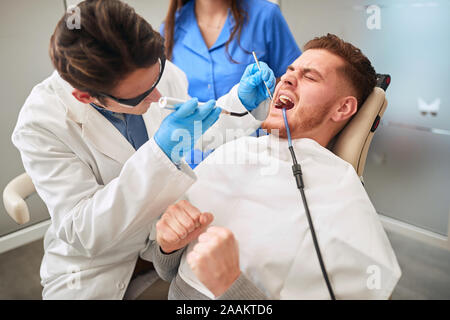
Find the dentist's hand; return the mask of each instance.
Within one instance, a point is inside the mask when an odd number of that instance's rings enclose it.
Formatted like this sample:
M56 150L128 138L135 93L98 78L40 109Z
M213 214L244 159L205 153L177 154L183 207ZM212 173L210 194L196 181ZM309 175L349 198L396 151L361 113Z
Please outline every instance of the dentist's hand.
M210 213L202 213L187 201L183 200L169 207L168 208L156 225L156 239L162 251L168 254L184 247L199 236L213 220L213 215Z
M266 63L260 61L259 63L261 68L260 72L256 64L256 63L249 65L245 70L240 82L238 90L238 96L242 104L250 111L256 108L263 101L270 97L263 82L264 79L272 94L273 94L275 86L276 80L273 72Z
M216 297L222 295L233 283L239 277L241 273L239 265L239 254L238 245L231 231L222 227L212 226L204 233L199 236L198 242L187 256L187 261L193 271L197 277Z
M198 100L194 98L179 106L173 113L172 113L164 119L154 137L155 141L166 155L175 163L179 163L180 159L190 152L201 135L215 123L219 117L221 109L215 106L215 101L211 100L198 107ZM194 127L199 128L194 131Z

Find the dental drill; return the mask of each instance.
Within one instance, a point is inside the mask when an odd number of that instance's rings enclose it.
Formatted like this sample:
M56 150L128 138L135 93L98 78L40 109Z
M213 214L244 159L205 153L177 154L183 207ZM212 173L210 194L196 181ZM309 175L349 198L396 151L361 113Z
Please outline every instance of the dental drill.
M159 99L158 103L160 108L171 110L177 110L178 106L188 101L189 100L185 100L171 97L166 97L164 96ZM242 117L248 114L250 112L244 112L240 113L227 111L222 108L221 114L230 115L228 116ZM205 103L198 103L199 107Z

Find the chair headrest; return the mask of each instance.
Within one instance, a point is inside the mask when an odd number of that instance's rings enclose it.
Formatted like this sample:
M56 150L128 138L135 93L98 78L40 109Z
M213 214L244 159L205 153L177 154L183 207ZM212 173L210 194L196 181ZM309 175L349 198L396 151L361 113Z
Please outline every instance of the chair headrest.
M338 156L353 165L358 176L362 177L367 156L368 151L375 131L387 106L387 101L385 97L385 91L376 86L372 92L360 108L356 114L347 124L330 145L330 150Z

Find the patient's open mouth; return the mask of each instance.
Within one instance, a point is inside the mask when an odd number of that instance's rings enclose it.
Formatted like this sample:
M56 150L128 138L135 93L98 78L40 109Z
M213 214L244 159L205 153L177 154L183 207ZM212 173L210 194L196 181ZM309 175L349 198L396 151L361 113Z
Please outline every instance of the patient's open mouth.
M284 109L288 110L294 107L294 103L290 98L285 95L280 95L276 101L274 105L277 108L281 109L286 108Z

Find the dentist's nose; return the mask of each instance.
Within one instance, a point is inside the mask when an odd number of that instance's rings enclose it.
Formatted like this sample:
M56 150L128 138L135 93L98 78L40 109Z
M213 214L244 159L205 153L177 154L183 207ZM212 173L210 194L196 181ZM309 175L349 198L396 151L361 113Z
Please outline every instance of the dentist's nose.
M161 94L156 87L148 96L144 99L145 103L150 103L159 101L160 97L161 99Z

